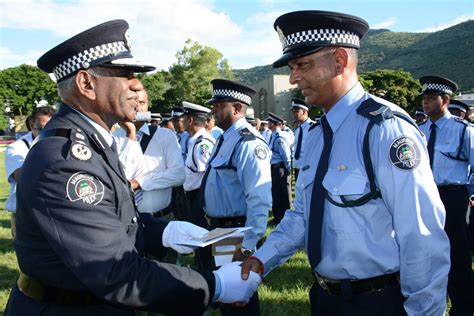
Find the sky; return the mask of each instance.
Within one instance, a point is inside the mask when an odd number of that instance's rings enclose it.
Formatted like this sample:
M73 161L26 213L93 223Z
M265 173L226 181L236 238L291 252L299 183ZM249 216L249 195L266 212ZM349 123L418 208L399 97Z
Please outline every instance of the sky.
M176 60L176 52L182 49L187 38L219 50L234 69L242 69L273 63L281 54L281 45L273 28L274 20L283 13L300 10L322 10L342 12L361 17L368 21L371 29L385 28L395 32L434 32L474 18L474 0L303 0L299 1L277 0L127 0L67 0L0 0L0 69L17 66L24 63L34 65L42 54L72 36L88 28L112 19L126 19L130 25L129 31L133 55L139 59L160 69L167 70Z

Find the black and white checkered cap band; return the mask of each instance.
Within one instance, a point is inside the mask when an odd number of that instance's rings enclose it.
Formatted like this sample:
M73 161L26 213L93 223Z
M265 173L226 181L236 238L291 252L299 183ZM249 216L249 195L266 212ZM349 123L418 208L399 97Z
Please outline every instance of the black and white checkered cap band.
M86 63L90 63L100 58L105 57L110 54L115 54L128 51L124 41L114 42L100 45L88 49L83 52L73 56L69 58L52 69L55 76L58 81L76 71L81 68L86 68L90 67Z
M451 87L448 86L443 84L437 83L424 83L422 87L422 92L426 92L424 91L429 90L438 91L447 94L452 94L452 90Z
M334 45L341 44L349 44L356 47L359 47L359 37L355 33L344 30L334 29L317 29L315 30L308 30L289 34L282 38L282 42L283 50L284 51L293 45L308 42L330 42Z
M251 103L251 97L246 94L243 93L238 91L227 89L216 89L214 90L213 91L213 97L230 97L234 99L238 100L250 105Z
M459 105L455 104L449 104L448 107L448 109L457 109L465 113L466 111L467 110L463 107Z

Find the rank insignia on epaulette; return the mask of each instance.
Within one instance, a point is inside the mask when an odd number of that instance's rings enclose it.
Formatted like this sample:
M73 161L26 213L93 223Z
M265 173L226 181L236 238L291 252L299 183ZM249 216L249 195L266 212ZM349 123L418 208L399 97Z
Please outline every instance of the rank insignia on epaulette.
M248 136L252 135L251 131L246 128L245 128L241 130L240 133L241 136Z
M91 149L86 145L82 143L77 142L72 145L70 150L71 154L72 157L78 160L85 161L89 160L91 158L92 154Z

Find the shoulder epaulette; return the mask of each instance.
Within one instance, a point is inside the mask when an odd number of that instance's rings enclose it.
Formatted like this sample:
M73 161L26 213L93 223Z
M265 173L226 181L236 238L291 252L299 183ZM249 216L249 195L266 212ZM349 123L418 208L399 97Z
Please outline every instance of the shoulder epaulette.
M239 134L244 138L244 140L248 141L249 140L255 140L257 137L247 128L243 128L245 129L240 130Z
M465 120L459 117L455 116L453 116L455 121L456 121L463 124L463 125L468 126L469 124L470 123Z
M320 124L320 120L319 119L315 121L310 123L310 128L309 126L308 132L310 131Z
M370 98L361 103L361 104L356 111L358 114L371 120L374 120L376 124L380 125L384 120L390 119L394 117L392 110L387 106L377 102L373 99Z

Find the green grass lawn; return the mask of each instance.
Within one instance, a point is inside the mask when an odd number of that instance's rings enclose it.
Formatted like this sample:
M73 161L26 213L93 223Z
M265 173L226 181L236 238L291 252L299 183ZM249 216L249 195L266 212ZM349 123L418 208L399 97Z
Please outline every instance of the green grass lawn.
M298 253L295 257L288 261L286 264L272 272L264 281L259 289L261 312L262 315L289 315L291 312L295 315L310 315L308 291L313 281L306 255L305 253ZM5 177L4 164L4 152L0 152L0 157L0 315L4 315L3 314L12 285L16 281L18 274L18 267L16 258L13 249L10 228L10 214L4 210L4 205L9 191L9 187ZM210 311L210 315L219 314ZM193 261L189 259L185 261Z

